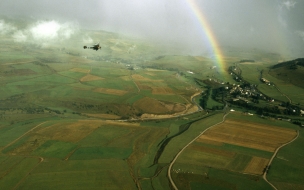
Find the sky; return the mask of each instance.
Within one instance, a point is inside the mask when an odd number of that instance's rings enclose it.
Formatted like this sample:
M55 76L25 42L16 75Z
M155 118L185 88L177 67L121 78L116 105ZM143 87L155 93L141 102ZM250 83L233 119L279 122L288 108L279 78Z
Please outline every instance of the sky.
M186 52L197 54L204 52L212 51L211 43L206 31L206 27L200 23L199 17L204 17L215 40L213 45L221 47L229 46L243 48L257 48L292 57L303 57L304 49L304 0L298 0L185 0L88 0L75 0L71 1L55 0L1 0L0 15L9 18L19 17L32 19L32 24L19 28L15 26L8 20L0 18L0 34L11 33L18 42L36 39L52 40L57 39L68 39L80 29L93 29L110 31L147 39L151 41L167 44L169 46L178 46ZM198 9L199 14L193 10Z

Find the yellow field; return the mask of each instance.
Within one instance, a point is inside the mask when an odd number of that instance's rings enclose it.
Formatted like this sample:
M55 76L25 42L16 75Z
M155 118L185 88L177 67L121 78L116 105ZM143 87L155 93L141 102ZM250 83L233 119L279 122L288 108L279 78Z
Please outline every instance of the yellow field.
M263 174L263 172L264 168L268 165L269 159L258 157L252 157L251 161L249 162L244 171L244 173L258 174L259 175Z
M143 112L161 114L171 112L180 112L185 110L185 106L180 104L172 104L174 103L167 104L163 102L161 102L155 99L147 97L146 97L139 100L134 103L134 106L142 110Z
M104 78L89 74L85 76L80 79L81 82L93 81L98 80L103 80Z
M129 81L131 80L129 76L124 76L120 77L122 80Z
M147 68L144 70L156 72L162 72L167 70L162 70L149 68Z
M155 76L157 74L153 72L146 72L144 73L151 76Z
M90 71L90 69L76 68L71 69L70 71L84 73L89 73Z
M217 141L216 141L209 139L198 138L196 141L199 142L206 144L214 145L219 146L221 146L225 143Z
M124 122L116 121L108 120L103 122L105 123L103 124L112 125L120 126L131 127L139 127L140 125L140 123L132 123Z
M107 119L120 119L121 117L117 115L111 114L85 114L92 117Z
M135 80L146 81L154 81L161 82L164 80L155 80L144 77L138 74L134 74L133 76L132 74L132 78Z
M197 151L209 153L225 157L233 158L234 157L236 153L230 151L222 150L214 148L207 147L203 146L191 145L190 146L189 148Z
M73 121L64 123L58 123L45 127L38 128L38 129L33 131L29 137L28 141L10 152L11 155L22 154L27 154L33 151L42 144L48 140L55 140L67 142L77 142L81 140L87 136L95 130L101 126L107 126L112 125L124 127L137 127L141 125L138 123L131 123L123 122L108 120L79 120L77 121ZM36 141L38 143L32 143ZM111 116L114 117L114 115Z
M139 89L140 88L142 90L151 90L152 88L150 86L141 84L140 81L137 81L135 82Z
M95 92L106 94L116 95L121 96L129 92L127 91L115 89L99 88L95 88L97 89L94 89L94 93Z
M58 140L65 141L76 142L84 138L85 137L97 128L104 122L100 121L96 121L92 120L93 121L88 121L82 120L84 121L80 121L68 123L59 123L52 125L48 127L42 128L35 133L39 134L41 136L45 136L53 140Z
M289 141L294 138L297 134L295 130L288 129L284 128L247 122L245 123L241 121L233 120L226 120L225 122L209 130L203 135L199 139L208 139L214 141L252 148L266 151L273 152L281 145Z
M152 87L152 94L174 94L174 93L172 89L168 87Z

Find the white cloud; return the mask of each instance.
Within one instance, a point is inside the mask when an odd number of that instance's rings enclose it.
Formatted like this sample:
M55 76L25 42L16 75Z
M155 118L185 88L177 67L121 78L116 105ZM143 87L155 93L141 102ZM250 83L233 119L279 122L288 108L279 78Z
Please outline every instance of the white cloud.
M37 22L34 26L29 29L29 32L34 39L36 40L51 41L56 40L60 40L60 41L68 39L78 30L78 26L76 24L68 23L64 23L62 24L58 22L53 20L54 21L41 21Z
M15 42L26 42L28 37L21 31L16 31L12 36Z
M83 43L88 44L92 44L93 43L93 39L89 36L85 36L84 38L83 36Z
M278 6L278 21L282 27L287 28L288 25L286 20L285 20L287 12L288 11L289 11L293 8L295 7L296 1L294 0L285 0L287 1L280 2Z
M45 22L39 22L33 27L29 29L29 31L32 36L35 40L52 40L58 37L58 33L61 27L60 24L55 21L51 21L47 22L43 21Z
M0 20L0 34L7 34L17 29L16 28L15 26L14 28L14 26L10 24L5 22L4 20Z
M72 23L61 23L54 20L50 21L38 21L35 23L29 26L24 29L19 29L12 27L7 27L12 25L8 24L2 24L5 23L0 21L0 29L5 27L7 32L8 28L12 29L9 31L13 31L11 36L15 42L28 42L42 44L45 46L52 43L66 40L71 38L73 34L77 33L79 29L79 28L78 24Z
M290 0L283 2L283 6L285 6L289 11L292 7L293 9L296 3L294 0Z

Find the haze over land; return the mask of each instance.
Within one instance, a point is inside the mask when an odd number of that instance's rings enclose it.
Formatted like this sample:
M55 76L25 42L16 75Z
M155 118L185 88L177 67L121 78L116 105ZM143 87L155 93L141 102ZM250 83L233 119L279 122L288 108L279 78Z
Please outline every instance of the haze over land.
M239 189L266 190L276 188L285 190L304 189L304 167L303 163L304 125L304 45L303 0L257 0L251 1L231 0L98 0L49 1L43 0L2 0L0 10L0 189L182 189ZM99 42L101 48L94 44Z
M240 0L228 1L215 0L215 1L169 0L165 1L157 0L139 1L141 0L121 1L115 0L111 1L99 0L85 1L81 0L65 2L57 0L51 1L42 0L40 1L32 0L26 1L2 0L0 10L2 18L0 22L0 35L7 34L11 35L16 42L26 42L36 40L46 43L61 41L75 35L79 29L89 29L110 31L142 38L165 45L169 48L174 47L183 53L195 55L209 55L214 52L198 18L192 7L198 8L209 25L212 32L221 48L228 46L242 48L257 48L280 54L287 59L300 57L304 49L304 23L302 22L304 5L304 1L287 0L265 1L261 0L248 2ZM12 18L27 19L27 23L12 23ZM85 36L86 43L98 40Z

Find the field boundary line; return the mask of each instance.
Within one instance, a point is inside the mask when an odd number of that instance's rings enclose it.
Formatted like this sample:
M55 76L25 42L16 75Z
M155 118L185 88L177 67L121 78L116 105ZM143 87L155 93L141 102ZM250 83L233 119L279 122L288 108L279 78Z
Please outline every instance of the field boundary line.
M24 176L15 186L13 189L13 190L17 189L20 185L20 184L24 182L24 181L31 173L38 165L44 161L44 158L42 157L37 157L39 158L39 162Z
M223 117L222 121L219 122L209 127L202 132L200 134L187 144L179 151L171 162L169 166L167 174L169 179L170 183L175 190L179 190L178 189L175 184L171 176L171 171L172 167L179 156L186 148L202 135L207 131L215 126L220 124L224 122L226 117L229 113L230 112L226 113Z
M289 101L289 103L292 103L292 100L278 88L276 84L275 87L283 96L285 96Z
M133 82L137 88L138 89L138 93L141 91L137 84L134 80L132 75L134 74L130 73L130 78Z
M268 170L273 160L277 154L279 150L280 149L285 146L291 143L297 139L299 135L299 130L297 130L297 136L290 141L284 144L277 148L270 160L267 166L266 167L265 171L263 175L263 179L276 190L278 189L272 184L272 183L267 180L267 176Z
M26 135L31 132L37 128L41 125L49 121L44 121L46 122L43 122L37 125L28 131L23 134L19 137L8 144L1 149L3 150L16 142Z

